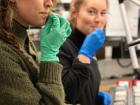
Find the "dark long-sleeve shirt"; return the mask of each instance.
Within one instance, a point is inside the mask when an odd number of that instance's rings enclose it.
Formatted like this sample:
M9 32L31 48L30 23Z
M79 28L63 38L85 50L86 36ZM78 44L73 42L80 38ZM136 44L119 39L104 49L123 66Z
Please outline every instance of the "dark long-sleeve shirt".
M78 54L80 48L85 38L85 35L78 30L76 29L74 30L73 30L72 34L66 41L61 48L60 51L59 56L58 54L61 63L64 67L62 73L62 79L64 86L64 87L66 94L66 98L67 102L73 104L90 105L96 105L96 96L98 92L100 83L100 74L98 69L98 65L95 59L90 63L92 64L86 64L79 62L76 58Z

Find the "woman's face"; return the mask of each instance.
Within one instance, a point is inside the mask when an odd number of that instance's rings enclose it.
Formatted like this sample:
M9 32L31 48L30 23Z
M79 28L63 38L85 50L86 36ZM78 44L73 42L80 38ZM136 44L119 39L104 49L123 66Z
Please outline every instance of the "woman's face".
M17 21L25 26L31 25L35 26L39 26L38 27L43 25L45 22L51 10L51 8L53 5L53 0L17 0L13 1L15 2L15 12L14 17Z
M103 29L105 27L107 18L106 16L107 10L107 1L105 0L85 0L85 1L80 7L79 11L75 12L76 22L76 27L85 34L87 35L88 34L94 30L96 29L94 28L101 28Z

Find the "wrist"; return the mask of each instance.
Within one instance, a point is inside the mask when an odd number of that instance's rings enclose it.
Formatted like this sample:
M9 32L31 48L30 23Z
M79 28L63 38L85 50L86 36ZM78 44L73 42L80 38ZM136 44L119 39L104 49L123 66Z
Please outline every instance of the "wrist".
M57 56L55 55L41 55L40 61L48 61L55 62L59 62L59 60Z
M93 57L95 52L94 51L90 51L90 49L85 49L87 50L82 49L79 51L79 55L83 55L89 58L91 62L93 59Z
M86 56L81 54L77 56L77 58L80 62L84 63L89 64L91 63L89 58Z

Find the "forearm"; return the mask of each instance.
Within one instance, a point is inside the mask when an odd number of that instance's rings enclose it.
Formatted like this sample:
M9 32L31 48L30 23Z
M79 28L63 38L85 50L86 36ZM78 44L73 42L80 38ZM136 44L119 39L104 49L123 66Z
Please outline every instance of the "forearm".
M63 76L63 82L66 94L68 101L69 101L73 103L80 97L81 91L83 91L85 88L85 86L88 81L90 77L90 65L88 64L84 64L80 62L76 59L73 63L71 68L65 68L65 67L64 65Z
M61 81L61 72L62 66L61 66L58 64L53 64L47 63L49 64L44 64L45 67L41 67L42 69L40 73L41 73L40 77L37 84L32 82L31 79L30 74L27 73L25 69L24 71L23 69L17 62L13 62L13 60L7 59L8 57L4 59L6 60L0 62L1 66L0 67L0 91L0 105L26 105L24 104L31 105L64 105L64 92L63 87ZM2 58L6 56L1 56ZM12 66L12 67L10 66L11 64ZM43 71L44 69L44 72L41 72ZM49 67L50 66L52 67ZM54 72L56 73L53 73ZM50 76L51 75L53 76Z
M62 67L63 66L57 63L47 62L41 62L40 67L40 71L41 69L40 73L39 80L37 84L38 87L40 92L42 93L43 97L43 99L50 102L51 104L52 105L63 105L65 100L64 99L64 91L61 78Z

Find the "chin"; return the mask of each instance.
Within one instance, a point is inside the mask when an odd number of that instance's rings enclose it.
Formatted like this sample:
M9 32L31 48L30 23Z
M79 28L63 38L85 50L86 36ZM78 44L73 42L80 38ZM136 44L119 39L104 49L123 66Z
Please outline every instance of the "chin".
M44 25L45 22L39 22L33 25L37 26L35 27L40 27Z
M39 25L38 23L38 27L40 27L44 25L44 23L40 23Z
M92 32L95 31L95 28L90 30L89 31L90 34Z

